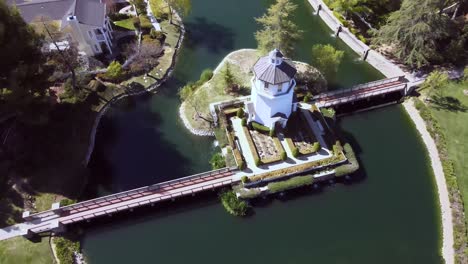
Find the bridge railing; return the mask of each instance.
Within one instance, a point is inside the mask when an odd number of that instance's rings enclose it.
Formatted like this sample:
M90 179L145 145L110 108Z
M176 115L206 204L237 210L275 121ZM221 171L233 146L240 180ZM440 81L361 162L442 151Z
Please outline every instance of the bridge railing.
M375 96L404 89L406 86L406 84L401 84L394 86L386 88L386 89L374 91L369 93L361 94L356 94L345 97L334 99L329 100L322 103L319 103L318 107L326 107L343 103L354 101L361 99Z
M374 81L363 84L357 85L347 89L333 91L321 94L313 97L313 100L319 100L323 98L344 94L354 91L384 85L397 82L401 82L403 76L398 76L400 77L396 77L385 79Z
M138 194L144 193L150 191L163 187L173 185L177 183L188 181L192 181L198 179L216 175L236 170L236 168L224 168L216 170L210 171L172 180L151 185L118 193L105 196L89 200L66 206L41 212L28 216L27 220L34 219L51 216L63 212L90 206L123 198Z
M106 214L110 214L146 205L157 202L162 201L173 199L180 197L194 194L206 190L210 190L219 187L228 185L235 182L231 179L197 188L192 190L180 191L160 196L155 198L149 199L142 201L136 201L133 203L129 203L123 206L116 208L107 210L97 213L91 213L83 215L77 216L72 215L68 218L66 218L61 222L64 224L68 224L85 220L100 216Z

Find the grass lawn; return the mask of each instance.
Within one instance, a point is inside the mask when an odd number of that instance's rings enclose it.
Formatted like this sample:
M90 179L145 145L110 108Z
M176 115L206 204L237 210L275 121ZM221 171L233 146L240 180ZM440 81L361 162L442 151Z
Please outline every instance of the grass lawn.
M128 18L128 19L121 20L119 21L115 21L113 22L116 26L130 30L135 30L135 29L132 18Z
M209 129L209 124L202 120L196 118L195 106L204 116L209 116L209 104L225 100L234 99L240 95L234 95L226 94L222 73L226 69L226 64L223 64L220 71L213 76L211 80L204 84L194 92L195 93L186 101L185 114L191 125L196 129ZM246 95L250 95L250 80L253 76L250 69L259 57L255 50L247 50L233 54L227 58L230 64L230 69L235 77L237 83L242 87L242 93Z
M465 217L468 217L468 161L467 163L468 152L468 96L463 94L463 90L468 88L467 82L463 83L451 83L444 88L442 94L441 98L434 103L429 104L432 113L439 123L446 138L449 158L453 161L460 190L464 203Z
M43 238L40 243L34 243L27 240L21 237L17 237L19 238L14 238L3 241L0 241L0 263L5 264L17 264L21 263L28 264L39 264L54 263L52 253L49 246L48 238Z

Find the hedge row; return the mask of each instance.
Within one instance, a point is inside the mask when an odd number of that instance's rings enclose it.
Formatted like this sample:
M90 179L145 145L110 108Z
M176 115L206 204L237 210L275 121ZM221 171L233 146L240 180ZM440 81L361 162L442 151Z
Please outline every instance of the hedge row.
M346 157L341 153L337 153L339 154L328 158L320 160L310 162L299 165L293 166L283 169L265 173L264 174L260 174L250 178L252 182L266 179L279 177L292 174L299 173L313 169L317 169L328 166L332 166L345 161Z
M297 158L299 155L299 151L297 147L295 145L291 138L287 137L286 139L285 137L286 142L292 153L293 157Z
M261 161L259 156L252 138L251 137L250 133L247 127L243 127L244 132L248 142L250 151L251 151L252 155L254 159L255 165L257 166L261 165Z
M278 182L273 182L268 184L268 189L270 193L274 193L283 191L313 184L314 180L313 176L308 175L310 176L301 176L290 178L290 179Z
M251 124L253 129L254 129L260 132L264 133L268 133L268 134L270 133L270 129L267 127L256 122L252 122Z
M349 163L344 165L338 166L335 170L335 177L339 177L351 174L358 170L359 168L359 164L356 157L354 152L350 144L346 143L344 146L344 150Z
M240 152L236 147L235 149L233 149L234 158L235 158L237 164L239 169L241 170L245 169L245 163Z

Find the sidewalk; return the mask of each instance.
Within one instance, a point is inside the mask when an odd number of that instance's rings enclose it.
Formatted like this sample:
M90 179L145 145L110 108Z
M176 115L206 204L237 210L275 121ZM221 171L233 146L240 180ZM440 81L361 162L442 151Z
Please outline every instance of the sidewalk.
M145 1L147 5L147 15L151 22L153 26L156 31L162 31L159 23L152 12L150 5L149 0L145 0Z

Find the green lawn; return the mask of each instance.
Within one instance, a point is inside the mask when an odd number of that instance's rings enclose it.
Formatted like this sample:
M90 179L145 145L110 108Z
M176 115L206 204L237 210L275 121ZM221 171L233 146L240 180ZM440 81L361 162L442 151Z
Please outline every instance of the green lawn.
M48 238L43 238L41 242L37 243L33 243L21 237L10 239L4 241L0 241L0 263L5 264L17 264L21 263L28 264L45 264L54 263L51 251L49 245Z
M460 190L462 194L464 203L465 216L468 216L468 164L467 160L468 154L468 96L463 94L463 90L468 88L468 82L463 83L451 83L443 89L441 98L434 103L429 104L433 115L437 120L444 133L446 138L449 158L453 161L455 169L455 173L457 177Z
M128 18L128 19L117 21L112 22L117 26L130 30L135 30L135 29L132 18Z

